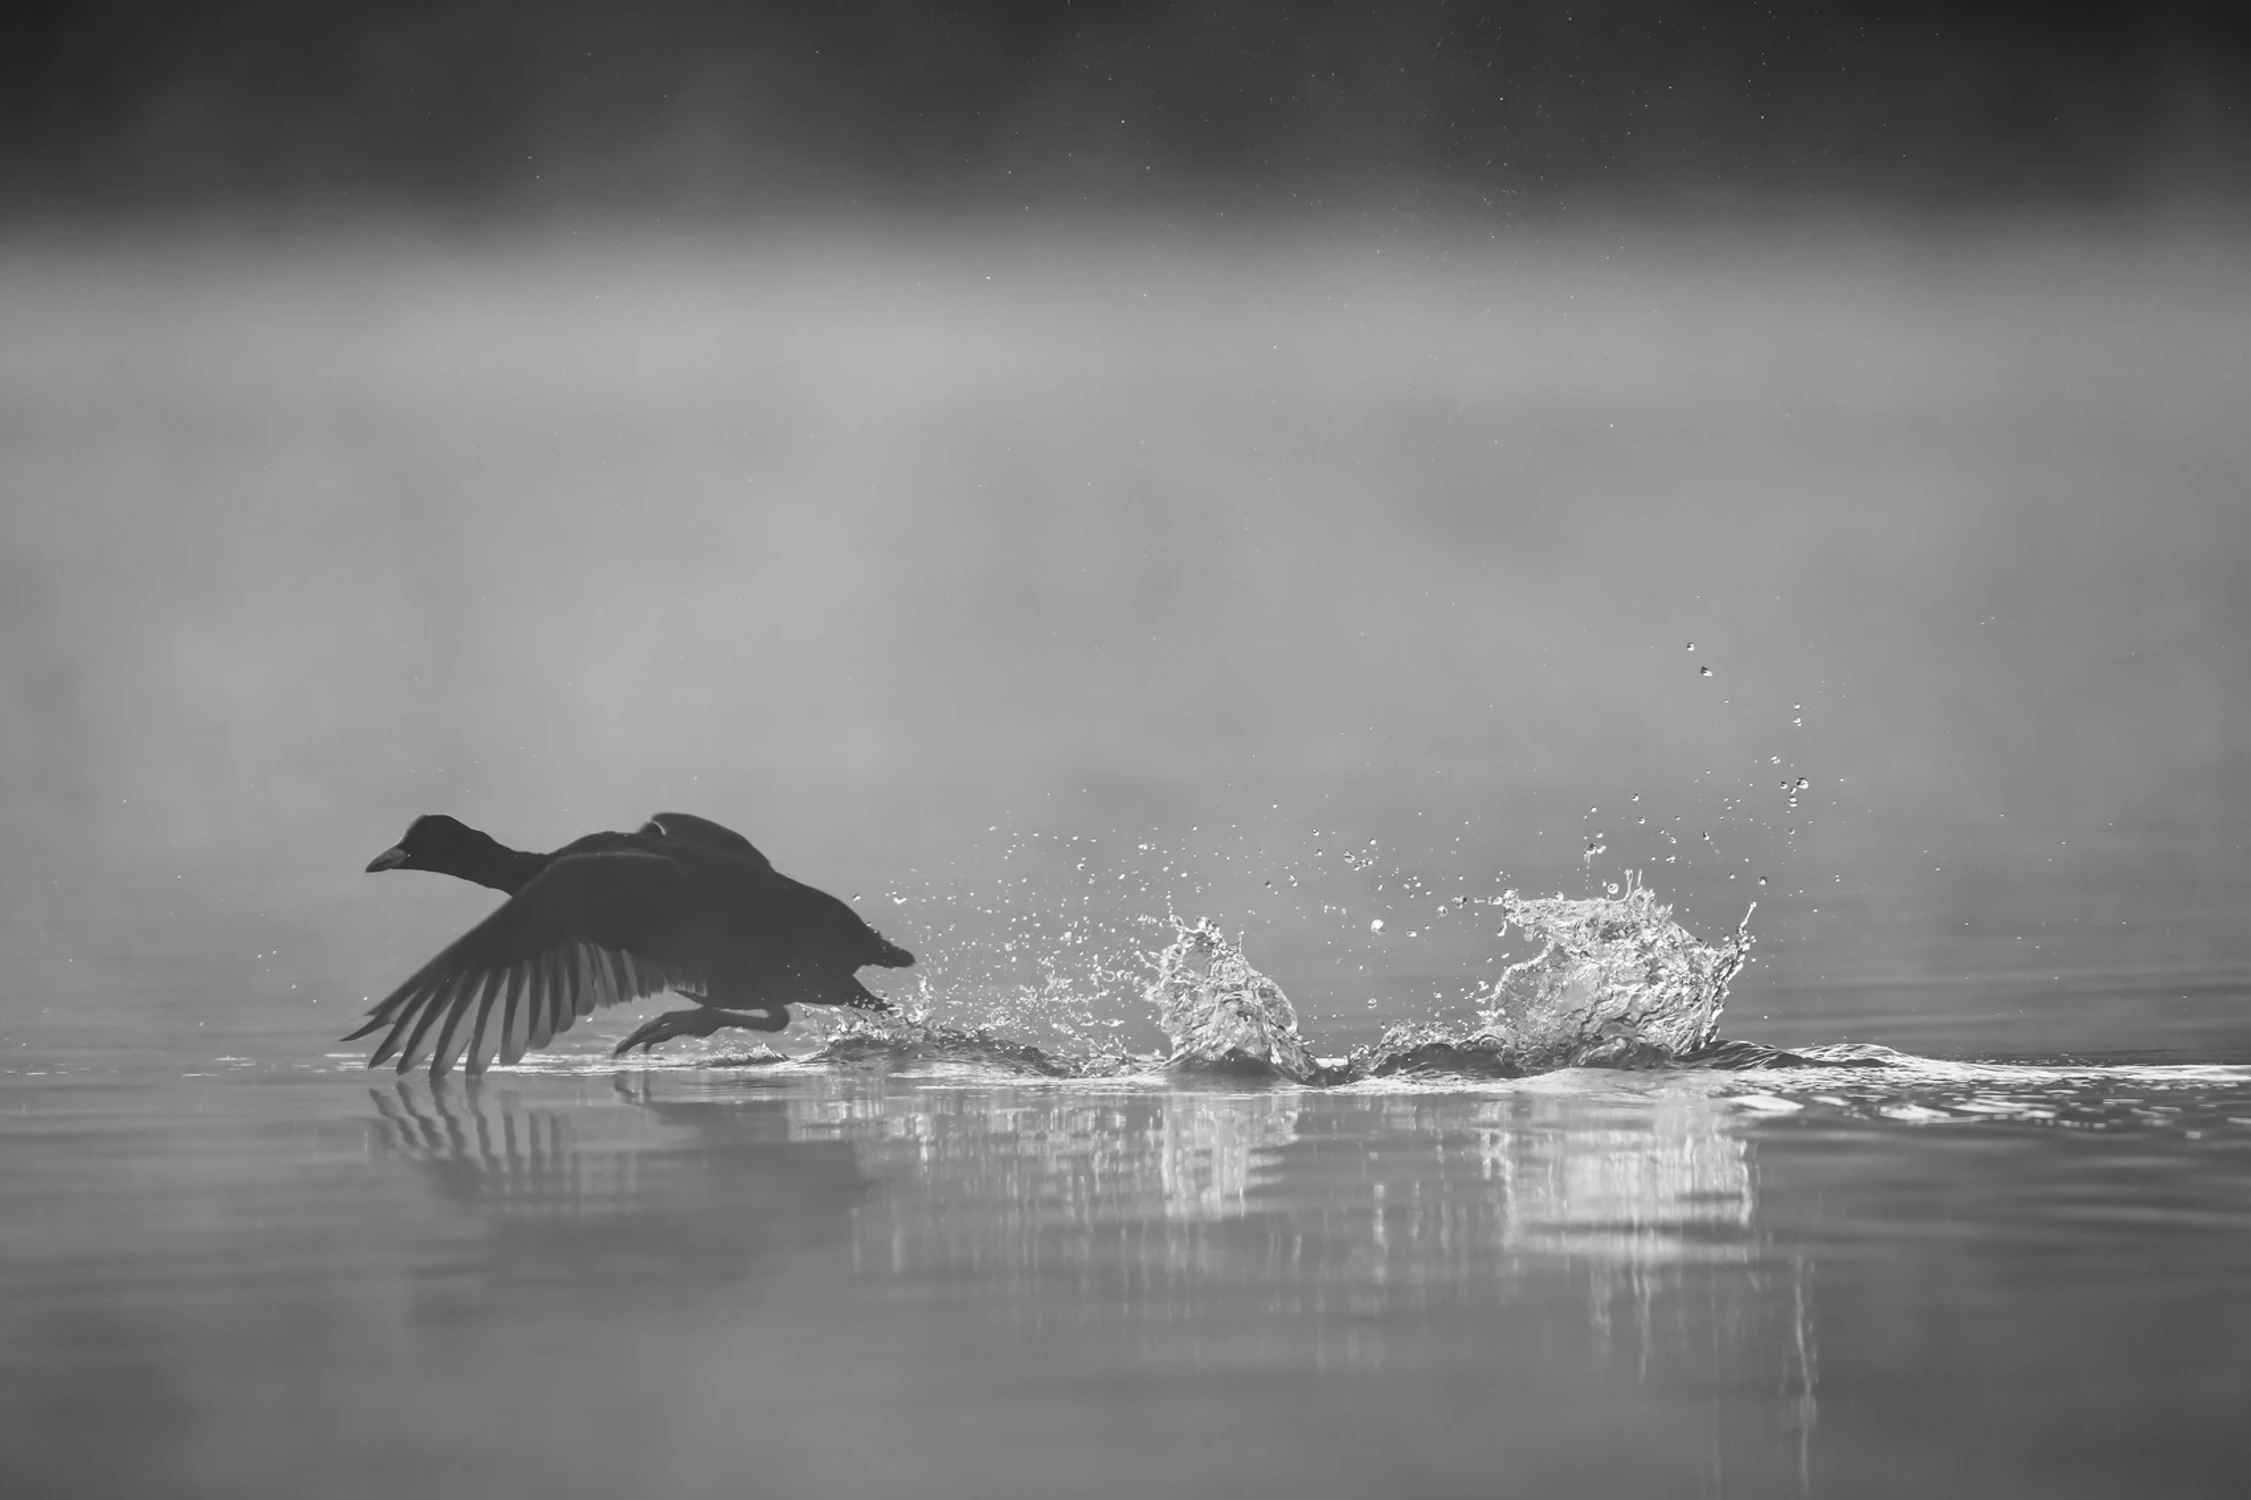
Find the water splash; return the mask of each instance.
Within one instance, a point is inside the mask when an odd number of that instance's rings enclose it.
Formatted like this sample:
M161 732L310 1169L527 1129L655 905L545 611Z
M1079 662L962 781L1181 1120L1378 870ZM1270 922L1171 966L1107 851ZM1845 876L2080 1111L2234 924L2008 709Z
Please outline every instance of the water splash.
M1503 970L1481 1007L1485 1031L1504 1040L1529 1066L1669 1061L1714 1043L1729 984L1747 961L1754 940L1747 929L1755 902L1733 934L1716 946L1702 944L1672 918L1672 911L1629 870L1622 892L1595 899L1523 898L1511 890L1500 899L1507 922L1541 945L1540 952Z
M1299 1033L1297 1014L1277 983L1249 964L1238 944L1231 943L1209 918L1187 923L1174 916L1175 940L1152 960L1158 972L1143 994L1158 1010L1159 1023L1172 1044L1166 1065L1174 1069L1271 1073L1303 1082L1321 1080L1324 1070L1307 1049Z
M1537 948L1476 996L1480 1019L1472 1025L1395 1025L1376 1043L1334 1060L1317 1057L1286 994L1212 918L1167 917L1172 940L1159 951L1126 957L1080 956L1069 970L1042 961L1040 983L939 995L926 979L893 996L900 1009L879 1014L808 1009L798 1018L821 1044L793 1061L803 1066L930 1065L981 1068L1023 1076L1081 1078L1213 1071L1323 1085L1400 1075L1512 1078L1574 1066L1626 1068L1688 1064L1719 1069L1787 1067L1813 1061L1772 1048L1718 1041L1717 1029L1728 985L1749 957L1749 917L1717 946L1699 943L1630 871L1624 881L1589 899L1525 898L1510 890L1489 902ZM1116 1025L1095 1014L1101 995L1137 992L1152 1010L1168 1045L1164 1052L1136 1056L1120 1045ZM777 1053L721 1045L699 1057L683 1048L674 1057L691 1066L762 1066L786 1061Z
M1714 1047L1728 986L1749 958L1751 907L1734 933L1715 946L1702 943L1672 919L1671 910L1630 870L1623 886L1594 898L1526 898L1511 890L1498 899L1507 923L1541 946L1533 956L1508 966L1480 1000L1480 1023L1469 1031L1432 1026L1393 1026L1376 1045L1353 1055L1353 1071L1365 1075L1439 1071L1510 1077L1574 1066L1657 1066L1693 1059Z

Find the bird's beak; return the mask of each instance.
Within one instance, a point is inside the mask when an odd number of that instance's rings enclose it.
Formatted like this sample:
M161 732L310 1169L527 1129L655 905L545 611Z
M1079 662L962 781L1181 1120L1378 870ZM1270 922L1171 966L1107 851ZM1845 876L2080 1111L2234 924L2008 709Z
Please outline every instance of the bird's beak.
M366 867L368 872L374 872L388 870L405 864L410 857L408 853L403 847L395 846L376 856Z

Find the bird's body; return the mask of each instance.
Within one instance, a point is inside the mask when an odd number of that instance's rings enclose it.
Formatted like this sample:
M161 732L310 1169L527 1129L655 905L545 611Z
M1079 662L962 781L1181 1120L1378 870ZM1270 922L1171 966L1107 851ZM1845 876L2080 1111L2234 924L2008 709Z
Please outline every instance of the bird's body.
M695 1001L698 1009L662 1015L625 1039L617 1051L732 1025L780 1031L794 1002L889 1008L854 977L858 967L911 965L912 955L883 939L841 900L783 875L741 835L691 815L660 813L636 833L594 833L548 855L515 851L442 815L418 819L401 843L372 862L369 869L419 868L457 875L510 893L511 898L372 1009L369 1022L347 1040L387 1031L369 1062L374 1067L395 1056L402 1073L426 1058L435 1077L459 1061L474 1074L495 1058L510 1064L596 1009L671 989Z

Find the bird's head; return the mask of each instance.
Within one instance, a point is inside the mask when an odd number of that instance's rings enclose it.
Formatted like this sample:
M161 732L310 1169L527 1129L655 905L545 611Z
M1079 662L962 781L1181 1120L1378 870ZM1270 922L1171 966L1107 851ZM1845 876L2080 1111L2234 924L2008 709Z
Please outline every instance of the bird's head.
M458 871L477 843L490 842L468 826L447 815L433 814L418 817L397 843L374 858L366 867L369 872L399 869L414 869L453 873Z

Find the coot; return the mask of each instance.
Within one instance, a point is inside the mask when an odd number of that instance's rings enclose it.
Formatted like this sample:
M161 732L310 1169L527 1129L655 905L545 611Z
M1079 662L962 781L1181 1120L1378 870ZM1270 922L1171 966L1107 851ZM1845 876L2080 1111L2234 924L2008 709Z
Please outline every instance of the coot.
M368 870L421 869L450 874L511 893L509 899L372 1009L368 1022L344 1040L385 1032L368 1065L393 1059L402 1074L426 1058L434 1078L459 1062L473 1075L497 1059L510 1064L599 1008L670 990L696 1002L694 1008L659 1015L618 1044L616 1055L684 1035L706 1036L728 1025L778 1032L794 1002L889 1009L855 977L862 966L903 967L914 956L881 937L841 900L783 875L740 834L691 814L659 813L634 833L597 832L546 855L514 850L443 814L418 818L398 844L369 863Z

